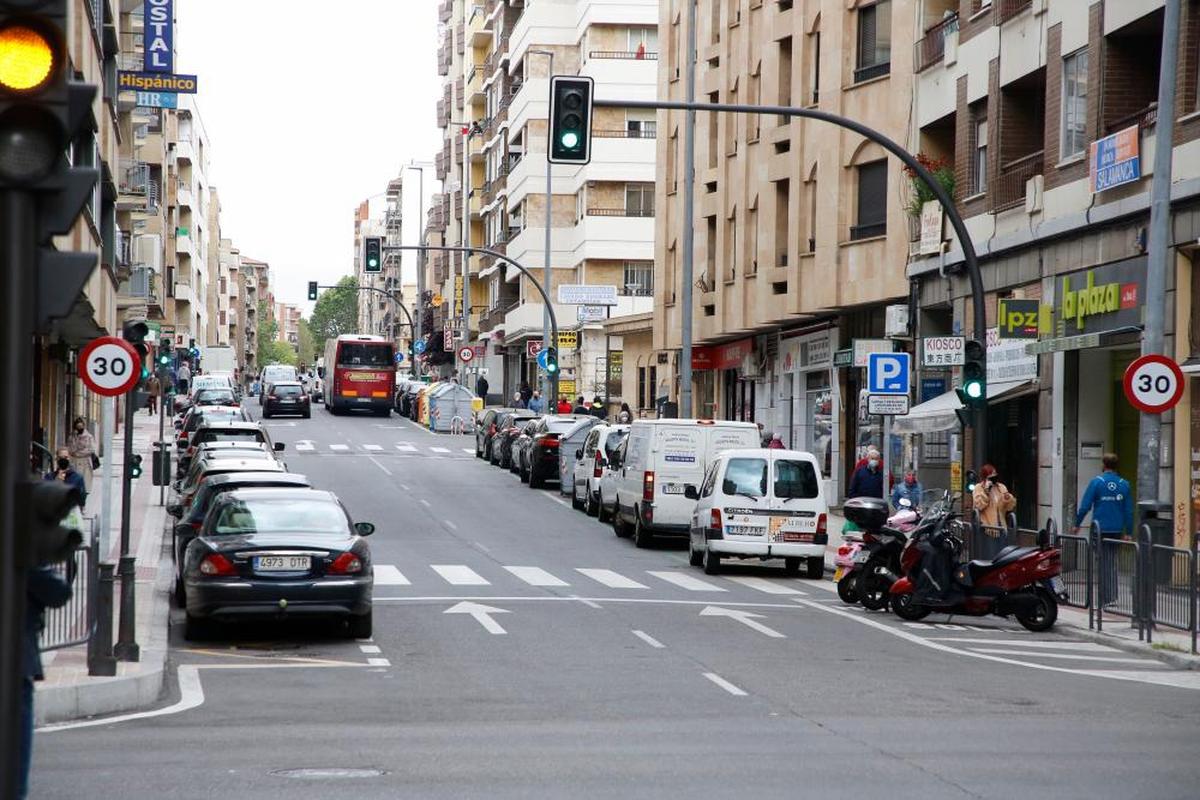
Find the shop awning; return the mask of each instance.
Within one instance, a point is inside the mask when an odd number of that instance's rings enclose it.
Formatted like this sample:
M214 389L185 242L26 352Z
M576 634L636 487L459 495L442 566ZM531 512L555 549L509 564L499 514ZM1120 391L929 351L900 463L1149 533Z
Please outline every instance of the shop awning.
M892 431L898 434L922 434L956 429L960 424L955 412L963 407L955 391L951 390L911 408L907 415L894 417ZM1035 390L1035 385L1031 379L1005 382L991 383L987 386L988 403L1002 402Z

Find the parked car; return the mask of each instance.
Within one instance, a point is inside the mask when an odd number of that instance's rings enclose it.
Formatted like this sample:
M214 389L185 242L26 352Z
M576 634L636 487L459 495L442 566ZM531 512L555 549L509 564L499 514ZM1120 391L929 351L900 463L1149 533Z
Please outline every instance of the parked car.
M600 505L599 501L600 481L610 460L610 453L619 446L630 426L600 424L590 430L583 446L574 453L573 466L574 483L572 493L572 507L583 510L590 516L598 516Z
M525 424L536 416L531 413L522 409L505 415L502 422L498 424L498 430L492 441L492 453L491 464L507 469L511 467L512 444Z
M684 497L696 501L690 527L689 560L693 566L702 566L707 574L718 574L722 557L769 559L783 558L786 573L795 576L804 565L810 578L821 578L824 573L824 557L827 535L828 508L824 497L819 462L808 452L778 449L753 448L724 451L714 458L700 484L686 486Z
M303 385L297 381L277 381L272 386L263 402L262 411L263 418L269 418L281 414L297 414L305 418L310 418L311 414L310 397L304 392Z
M547 481L559 481L559 440L562 435L577 425L578 418L574 416L544 416L531 422L526 434L518 439L520 458L520 473L523 481L528 483L531 488L539 488Z
M251 441L215 441L202 444L197 446L186 467L178 474L177 489L195 481L195 476L201 469L204 462L219 458L242 458L260 460L280 461L269 447L262 443Z
M260 405L264 405L266 396L268 395L273 384L281 381L298 382L298 373L294 366L282 364L271 364L264 367L260 375Z
M283 473L287 471L285 465L272 458L250 457L250 453L240 453L235 456L223 455L215 452L213 458L207 458L196 461L194 470L180 483L178 494L180 505L190 506L199 488L214 476L232 473L263 472Z
M184 438L183 434L191 435L200 424L211 421L215 422L224 421L243 421L248 422L253 421L247 410L240 406L209 406L204 408L195 407L187 409L175 422L175 427L180 433L178 438Z
M483 410L476 419L475 432L475 453L477 458L487 458L490 450L491 442L497 431L499 423L504 414L516 410L508 407L491 407Z
M284 450L282 443L274 444L263 427L253 422L215 420L217 421L202 421L190 435L185 444L182 440L177 441L177 446L183 448L177 464L180 470L186 470L198 446L207 442L220 441L249 441L267 445L270 450L280 452Z
M607 460L597 484L597 517L600 522L610 522L615 508L617 483L620 476L619 464L623 459L628 439L628 426L624 426L626 430L610 434L605 447Z
M730 449L759 447L761 443L757 425L747 422L689 419L658 419L654 420L636 420L631 424L625 456L619 464L621 475L617 482L616 507L613 522L615 533L621 537L633 536L638 547L647 547L656 536L689 537L694 502L683 496L687 485L699 485L709 464L719 453Z
M182 571L186 615L184 636L190 640L207 638L216 622L249 618L332 617L345 620L350 638L366 638L372 634L372 593L373 571L370 549L364 538L375 532L372 523L354 522L341 502L330 492L297 488L259 488L228 491L215 500L198 533L185 549Z
M510 471L518 475L524 483L526 479L526 468L525 451L532 439L533 432L541 418L536 416L522 423L518 432L514 437L510 446Z
M241 472L213 476L199 487L190 505L186 507L180 504L167 505L167 512L178 520L172 531L172 558L174 565L174 587L173 594L177 607L183 608L185 602L182 577L183 556L187 546L200 530L205 516L213 501L223 493L242 488L272 488L293 487L306 488L311 486L306 476L290 473L256 472Z

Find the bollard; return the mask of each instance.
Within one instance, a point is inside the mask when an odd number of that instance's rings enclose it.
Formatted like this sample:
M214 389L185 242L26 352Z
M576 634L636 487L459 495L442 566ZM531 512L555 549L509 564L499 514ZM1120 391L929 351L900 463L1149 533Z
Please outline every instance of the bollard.
M110 563L98 564L98 575L96 593L96 628L88 646L88 671L90 676L116 676L116 660L113 654L113 613L114 565Z
M135 614L135 589L136 569L134 556L121 556L119 563L119 571L121 579L118 640L114 648L114 654L118 660L136 662L140 657L139 647L136 641Z

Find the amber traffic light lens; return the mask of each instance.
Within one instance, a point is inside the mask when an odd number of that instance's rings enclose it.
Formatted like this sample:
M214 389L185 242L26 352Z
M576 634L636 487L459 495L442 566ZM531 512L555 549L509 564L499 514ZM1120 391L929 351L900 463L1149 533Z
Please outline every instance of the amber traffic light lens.
M0 29L0 87L13 91L26 92L38 89L48 81L53 71L55 56L50 42L42 33L25 25L17 24Z

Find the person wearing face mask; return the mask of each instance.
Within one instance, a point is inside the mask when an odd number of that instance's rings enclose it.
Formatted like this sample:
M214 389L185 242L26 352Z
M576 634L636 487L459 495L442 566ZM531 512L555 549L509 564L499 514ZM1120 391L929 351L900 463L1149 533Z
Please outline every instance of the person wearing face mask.
M68 449L64 447L57 450L54 469L44 474L44 480L51 481L61 481L79 490L81 494L81 507L86 502L87 488L82 475L74 469Z
M85 492L90 490L94 470L99 464L95 440L93 436L87 429L85 420L81 417L75 417L72 433L67 438L66 447L71 465L76 473L80 475L83 482L83 487Z
M917 478L915 472L911 470L905 473L903 481L896 485L893 489L891 497L891 504L898 510L901 506L899 502L903 499L908 499L914 509L920 506L924 489Z
M847 499L863 497L883 498L883 479L880 452L874 448L867 451L866 463L861 465L852 475L847 494Z

